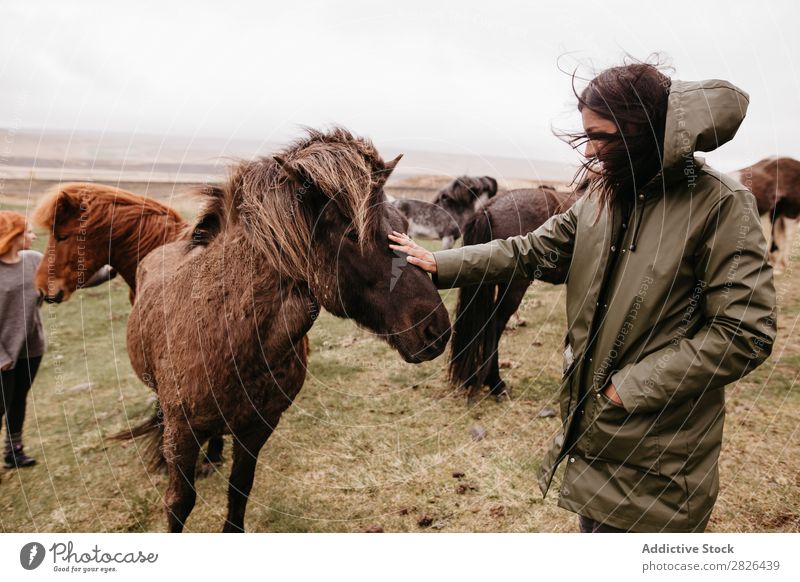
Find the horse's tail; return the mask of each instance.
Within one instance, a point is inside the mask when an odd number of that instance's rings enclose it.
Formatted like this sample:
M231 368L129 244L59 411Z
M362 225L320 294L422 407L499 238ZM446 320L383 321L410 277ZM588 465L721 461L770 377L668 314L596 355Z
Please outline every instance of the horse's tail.
M493 353L496 349L497 340L495 326L495 303L496 285L492 283L462 287L459 292L459 296L451 342L451 356L449 364L449 379L452 386L468 388L471 396L484 385ZM493 239L490 217L486 210L474 214L464 227L463 240L464 245L488 242Z
M134 440L140 438L144 439L144 452L143 457L147 464L149 470L155 472L162 471L166 466L166 461L163 452L163 439L164 435L163 414L160 404L156 403L156 409L151 417L137 425L110 436L110 440L123 441Z

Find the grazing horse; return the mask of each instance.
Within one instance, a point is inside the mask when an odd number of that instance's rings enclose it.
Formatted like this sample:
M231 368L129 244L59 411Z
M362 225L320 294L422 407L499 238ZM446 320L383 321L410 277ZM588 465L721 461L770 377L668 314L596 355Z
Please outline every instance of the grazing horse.
M497 194L498 188L497 181L490 176L478 177L463 176L454 180L438 192L433 202L411 199L395 199L391 201L409 221L408 236L442 240L442 248L447 249L452 247L454 243L461 235L463 227L476 211Z
M501 336L510 318L517 310L531 281L522 280L505 283L468 286L460 288L452 339L448 378L453 386L467 388L470 403L474 400L481 388L487 384L492 395L498 399L509 391L499 372L498 349ZM550 188L512 190L493 199L466 224L464 231L464 246L532 232L553 215L566 211L577 199L580 193L562 193Z
M276 155L238 164L225 186L208 191L209 203L199 217L189 242L178 242L161 247L146 258L139 268L140 290L128 323L128 346L135 373L158 394L159 412L122 438L147 434L167 459L169 478L165 501L169 531L181 532L196 500L193 468L201 444L210 435L225 432L233 434L234 448L228 495L228 509L223 531L243 531L246 505L253 482L258 454L304 384L307 356L302 343L322 307L339 317L349 318L379 335L411 363L427 361L442 354L450 334L448 314L432 281L422 270L406 267L405 257L394 254L386 243L389 232L407 227L402 215L386 202L383 185L400 158L385 164L372 143L337 127L327 132L309 131L307 135Z
M776 273L783 272L786 268L793 237L797 227L797 219L800 214L800 161L792 158L784 157L764 159L749 167L732 174L755 195L759 214L769 214L772 229L770 254L769 259Z
M434 240L442 240L442 249L448 249L452 247L455 240L459 238L461 234L458 224L448 212L433 203L415 199L395 199L390 202L407 218L409 224L408 229L409 236Z
M141 259L158 247L177 240L186 235L188 224L175 210L151 198L140 196L112 186L92 183L68 183L59 186L39 202L33 214L33 222L49 231L49 238L42 261L36 273L35 285L48 303L59 303L68 300L75 290L92 286L93 282L87 274L100 273L107 264L117 271L129 286L130 302L134 303L137 287L136 272ZM210 440L206 457L198 470L201 476L209 475L222 460L223 441L220 436Z

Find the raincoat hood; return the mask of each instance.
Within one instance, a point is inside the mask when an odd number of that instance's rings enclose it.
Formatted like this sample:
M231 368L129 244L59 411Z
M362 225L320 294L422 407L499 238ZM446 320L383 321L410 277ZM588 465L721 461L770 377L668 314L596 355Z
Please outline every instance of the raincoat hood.
M709 152L716 149L733 138L745 117L749 102L749 97L747 93L727 81L714 79L699 81L688 81L672 80L666 116L663 161L664 172L680 171L692 162L694 151Z

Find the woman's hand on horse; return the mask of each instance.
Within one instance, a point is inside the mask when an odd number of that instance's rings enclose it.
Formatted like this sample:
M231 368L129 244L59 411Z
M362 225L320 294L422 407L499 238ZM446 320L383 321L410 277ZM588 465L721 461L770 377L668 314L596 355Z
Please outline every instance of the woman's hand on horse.
M388 246L392 249L406 254L408 262L428 272L433 273L437 272L436 262L433 254L417 244L409 237L404 233L394 231L389 236L390 240L398 244L391 244Z

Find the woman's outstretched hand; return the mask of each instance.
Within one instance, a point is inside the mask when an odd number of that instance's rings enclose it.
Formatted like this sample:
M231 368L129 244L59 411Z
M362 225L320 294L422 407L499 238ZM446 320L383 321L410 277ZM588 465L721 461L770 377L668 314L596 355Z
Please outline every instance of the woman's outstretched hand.
M409 237L404 233L394 231L389 236L390 240L398 244L390 244L389 247L394 250L407 254L407 261L412 264L428 272L433 273L437 272L436 262L433 254L417 244Z

